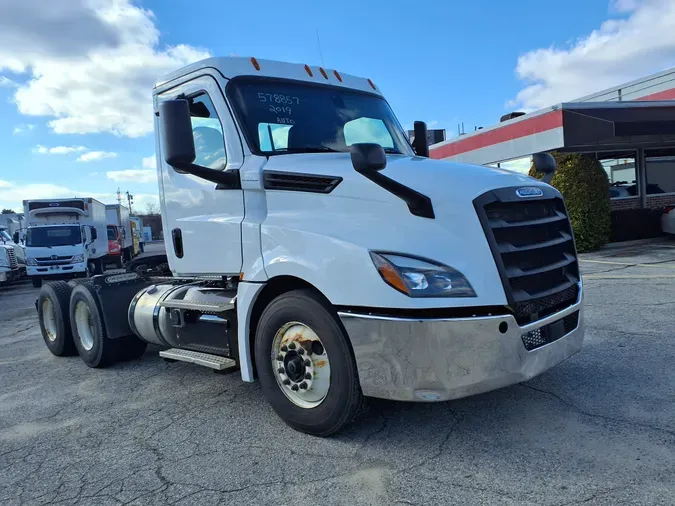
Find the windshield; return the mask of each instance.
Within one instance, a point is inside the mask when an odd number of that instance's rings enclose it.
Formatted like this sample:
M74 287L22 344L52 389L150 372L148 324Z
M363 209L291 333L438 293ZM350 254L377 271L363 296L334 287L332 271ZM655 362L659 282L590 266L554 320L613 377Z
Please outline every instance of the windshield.
M82 242L82 238L79 226L55 226L53 227L45 227L29 228L27 235L27 247L48 247L70 245L75 245Z
M1 240L9 242L13 242L12 238L11 237L6 230L2 229L0 231L0 236Z
M116 235L116 231L114 227L107 226L107 234L108 240L115 240L117 239Z
M252 150L265 155L311 152L347 152L352 143L371 142L380 144L386 152L412 155L412 150L398 122L386 101L381 97L353 90L330 86L321 86L299 82L265 78L238 77L230 81L227 90L228 95L234 106Z

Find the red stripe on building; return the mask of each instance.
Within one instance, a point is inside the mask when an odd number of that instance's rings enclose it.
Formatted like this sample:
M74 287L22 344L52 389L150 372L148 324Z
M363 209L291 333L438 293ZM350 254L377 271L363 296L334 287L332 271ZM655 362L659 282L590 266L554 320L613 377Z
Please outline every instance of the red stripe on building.
M648 101L665 100L675 100L675 88L673 88L642 97L635 100L638 101L643 101L650 100Z
M430 157L436 159L441 159L450 157L459 154L475 150L519 138L554 129L562 126L562 110L555 110L531 118L520 121L510 125L506 125L463 139L435 148L430 151Z

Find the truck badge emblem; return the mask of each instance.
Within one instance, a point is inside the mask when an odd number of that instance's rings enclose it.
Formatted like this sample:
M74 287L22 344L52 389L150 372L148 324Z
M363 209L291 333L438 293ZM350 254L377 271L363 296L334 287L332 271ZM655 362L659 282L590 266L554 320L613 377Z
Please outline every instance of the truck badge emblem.
M58 207L60 204L57 202L53 202L48 205L51 207Z
M52 260L57 260L58 258L58 256L56 255L51 255L50 258Z
M524 187L516 190L516 195L522 198L533 197L539 197L543 196L543 192L540 188L532 187Z

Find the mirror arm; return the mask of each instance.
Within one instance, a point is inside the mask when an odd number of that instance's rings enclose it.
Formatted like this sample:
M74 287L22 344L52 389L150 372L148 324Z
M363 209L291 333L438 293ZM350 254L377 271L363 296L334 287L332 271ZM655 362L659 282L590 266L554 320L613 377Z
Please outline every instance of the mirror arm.
M386 176L375 170L365 170L359 172L365 177L382 188L404 201L413 215L432 219L436 219L431 199L427 196L418 192L413 189Z
M216 189L241 189L241 184L239 174L239 170L232 170L218 171L194 164L181 164L181 166L174 166L174 168L203 179L217 184L218 185Z

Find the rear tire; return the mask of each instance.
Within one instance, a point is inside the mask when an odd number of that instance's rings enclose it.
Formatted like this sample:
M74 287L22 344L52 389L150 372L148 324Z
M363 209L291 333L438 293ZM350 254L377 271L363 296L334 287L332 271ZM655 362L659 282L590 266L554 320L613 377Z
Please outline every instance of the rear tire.
M112 365L119 359L120 341L116 339L108 339L98 299L90 282L86 282L74 287L70 299L70 319L74 343L80 356L87 366L94 368L102 368Z
M363 412L365 401L361 391L354 356L347 336L333 309L311 290L295 290L277 297L264 310L257 326L255 341L255 359L263 393L278 416L294 429L311 435L328 436L337 433ZM283 383L288 377L280 381L277 372L272 368L282 365L275 356L278 343L289 343L286 336L279 342L279 333L297 324L318 338L325 349L318 355L327 357L323 361L328 363L329 377L327 392L321 400L293 401L294 393L311 396L314 385L318 388L321 370L318 362L308 367L306 378L314 378L309 388L300 386L301 390L289 391L295 385ZM312 358L312 352L303 351L300 359ZM299 350L300 346L296 345L292 350ZM292 369L287 365L287 373ZM299 333L297 339L302 337Z
M69 304L72 288L69 284L63 281L56 281L45 284L41 289L37 303L39 326L45 343L52 354L56 356L71 356L77 353L73 339L70 322Z
M39 277L31 277L32 286L35 288L40 288L42 285L42 279Z

